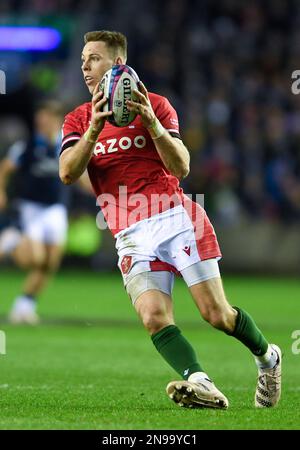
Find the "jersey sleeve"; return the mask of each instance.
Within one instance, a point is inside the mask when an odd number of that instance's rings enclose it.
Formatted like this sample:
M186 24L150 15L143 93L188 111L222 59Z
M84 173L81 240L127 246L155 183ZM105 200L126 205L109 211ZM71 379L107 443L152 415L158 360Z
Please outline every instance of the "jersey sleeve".
M8 152L6 158L10 160L16 167L20 167L22 164L22 158L26 150L26 142L21 140L16 142L8 149Z
M60 154L65 150L70 147L76 144L76 143L81 137L83 133L82 127L79 121L74 112L70 112L72 113L67 114L64 121L62 128L62 141L61 145Z
M163 126L169 133L172 136L181 139L179 128L178 116L175 110L166 97L162 97L159 103L155 112L157 117Z

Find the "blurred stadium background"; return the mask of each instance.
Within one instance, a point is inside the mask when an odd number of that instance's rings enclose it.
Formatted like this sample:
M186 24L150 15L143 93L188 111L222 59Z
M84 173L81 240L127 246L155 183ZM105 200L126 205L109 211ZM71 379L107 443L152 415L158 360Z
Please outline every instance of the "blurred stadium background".
M225 270L254 270L299 273L300 253L300 236L298 232L300 217L300 148L300 97L291 93L291 73L296 69L300 54L300 38L299 33L300 7L297 1L256 1L246 4L237 0L160 1L75 1L35 0L30 2L16 1L0 3L0 25L54 27L61 36L61 43L51 51L0 51L0 68L6 72L7 94L1 97L0 155L3 155L12 142L31 131L34 104L44 98L58 98L64 102L67 111L90 98L82 80L79 57L85 30L108 28L121 30L127 35L129 43L129 63L134 66L149 89L168 96L178 112L183 136L192 156L191 173L183 185L187 193L205 193L205 205L217 229L225 257L222 265ZM97 268L112 268L115 263L112 240L107 236L89 262ZM78 217L79 212L89 212L95 217L94 201L83 196L76 190L70 205L70 215Z
M49 27L59 31L60 43L49 51L8 49L0 38L0 69L6 73L6 95L0 95L0 158L4 156L9 146L18 139L29 136L32 131L34 106L43 99L54 98L62 101L67 112L90 97L81 77L80 60L84 32L95 29L116 29L126 34L129 45L128 64L133 66L149 90L166 95L177 110L180 119L182 136L191 154L191 174L182 184L188 194L204 193L206 209L216 229L223 253L222 268L230 297L237 303L247 306L267 332L285 346L292 381L298 359L290 352L291 332L299 327L299 306L300 236L300 97L291 93L292 72L300 67L300 4L295 0L267 0L244 2L237 0L126 0L30 0L0 1L0 37L2 27ZM4 408L8 418L1 427L72 427L143 428L165 427L154 413L154 401L148 399L149 414L143 422L137 412L128 421L119 419L132 407L125 402L119 418L99 422L95 411L89 410L94 418L90 423L88 413L82 405L76 421L70 411L77 406L76 399L63 392L63 373L77 388L78 399L83 398L83 386L89 376L93 381L88 384L102 390L98 377L102 362L105 367L101 377L119 376L117 367L99 359L99 347L83 363L87 372L73 364L65 374L60 348L76 359L76 351L83 353L92 345L87 336L95 333L104 346L105 354L109 352L105 339L113 339L114 329L118 336L133 335L124 351L135 347L137 336L147 345L137 344L153 365L156 395L160 395L158 380L169 381L142 330L123 328L137 321L123 290L120 277L116 274L116 257L111 232L96 230L95 220L98 210L92 198L72 186L69 205L70 228L68 246L60 273L43 297L40 310L45 319L46 328L14 330L6 325L9 346L3 373L19 390L25 406L15 420L14 410L19 404L14 391L9 392ZM199 424L194 413L191 422L162 398L162 414L174 414L165 428L229 427L236 428L294 428L298 426L291 410L272 415L260 414L260 422L246 418L250 408L243 410L246 416L231 416L222 422L214 415L205 414L205 422ZM5 266L0 279L1 314L5 314L20 281L20 274ZM23 382L33 386L32 391L45 397L50 409L38 422L43 402L31 410L26 389L22 390ZM207 348L202 342L202 351L212 354L225 342L204 324L198 333L211 343ZM179 301L178 311L191 337L195 334L196 313ZM239 379L244 366L226 364L216 374L230 387L230 379ZM51 361L60 363L47 382L49 359L36 350L37 338L48 348ZM250 360L241 349L230 343L227 352L238 352L240 360ZM32 367L37 363L33 355L39 359L40 377L32 378ZM61 399L60 413L55 415L54 395ZM243 403L236 391L237 412L242 415ZM93 399L93 388L90 400L98 412L104 405ZM59 318L69 317L70 328L64 328ZM130 380L131 372L123 360L122 369ZM24 352L33 352L26 363L20 358ZM40 386L52 386L58 389L55 394L45 387L41 395ZM114 402L112 386L109 398L116 409L121 407ZM83 324L87 331L76 332L77 323ZM185 296L180 281L176 296ZM63 413L65 405L70 406L68 421ZM76 338L72 349L62 344ZM14 199L14 184L10 183L11 198ZM19 357L10 361L12 349ZM142 387L151 396L153 387ZM91 325L104 326L102 333ZM23 380L20 372L34 381ZM140 383L146 383L137 369ZM289 399L289 407L293 407L294 397ZM272 277L285 276L281 282ZM79 374L70 376L71 368ZM51 326L57 327L50 337ZM115 353L121 343L116 341ZM245 378L244 389L249 389ZM8 382L1 379L2 387ZM252 369L251 380L256 376Z

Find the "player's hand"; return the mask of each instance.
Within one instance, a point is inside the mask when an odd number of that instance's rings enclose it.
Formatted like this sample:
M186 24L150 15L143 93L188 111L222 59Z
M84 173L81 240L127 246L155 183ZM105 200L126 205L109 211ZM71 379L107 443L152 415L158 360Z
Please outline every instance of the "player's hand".
M0 191L0 210L4 210L6 208L7 202L7 196L5 191L1 190Z
M92 105L92 109L91 126L95 129L100 132L103 128L105 123L106 118L112 114L112 111L103 112L102 109L106 102L107 102L107 98L103 96L103 92L98 90L100 89L99 88L100 82L95 86L94 92L93 90Z
M138 98L140 103L134 101L128 100L126 102L127 107L129 111L134 111L141 116L142 123L147 129L151 126L154 121L156 117L149 99L148 93L146 88L143 83L140 80L138 84L140 90L132 90Z

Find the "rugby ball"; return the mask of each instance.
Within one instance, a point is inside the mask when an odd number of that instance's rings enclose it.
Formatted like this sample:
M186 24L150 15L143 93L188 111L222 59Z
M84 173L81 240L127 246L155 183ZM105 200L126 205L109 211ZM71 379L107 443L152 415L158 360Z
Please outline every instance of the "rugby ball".
M139 101L133 90L134 89L138 90L138 85L139 79L135 71L129 65L115 65L105 73L100 83L99 89L103 91L105 96L108 100L104 106L102 111L111 111L114 113L106 119L113 125L119 127L124 127L129 125L136 117L136 113L127 109L126 100Z

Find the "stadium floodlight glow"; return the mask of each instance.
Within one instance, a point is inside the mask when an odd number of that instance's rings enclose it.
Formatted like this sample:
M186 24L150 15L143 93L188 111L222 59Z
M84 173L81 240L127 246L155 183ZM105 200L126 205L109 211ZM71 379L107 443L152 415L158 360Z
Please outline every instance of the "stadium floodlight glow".
M43 27L32 27L4 26L0 26L0 50L14 51L19 50L24 51L28 50L41 51L49 51L55 49L61 41L61 35L59 31L53 28Z

